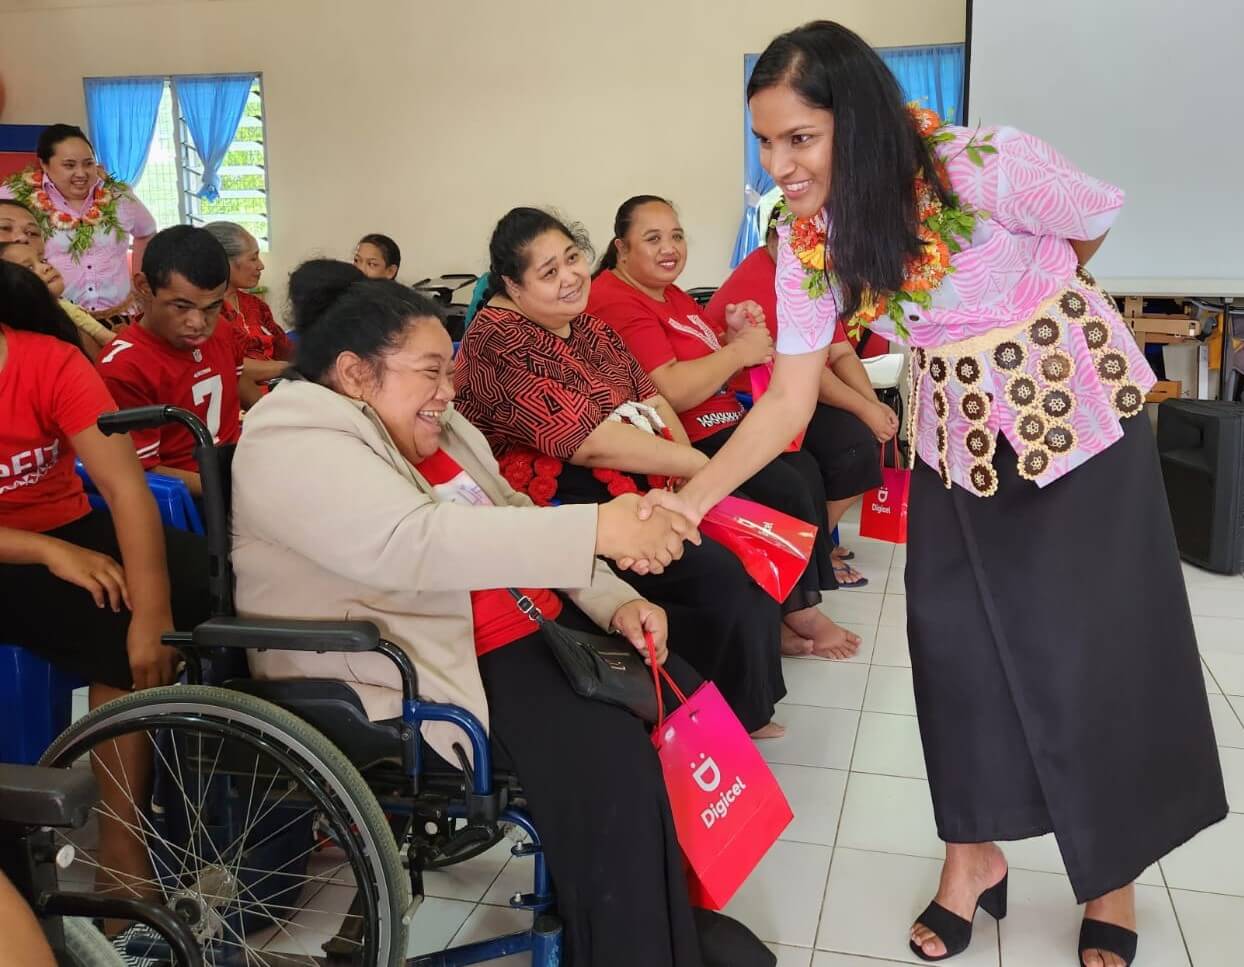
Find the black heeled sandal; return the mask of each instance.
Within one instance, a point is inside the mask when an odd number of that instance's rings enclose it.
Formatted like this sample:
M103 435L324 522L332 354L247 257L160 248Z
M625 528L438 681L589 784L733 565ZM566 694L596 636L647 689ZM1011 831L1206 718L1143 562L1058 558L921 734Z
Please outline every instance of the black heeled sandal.
M938 956L930 956L913 940L909 942L910 949L920 959L927 962L942 961L963 952L970 945L973 929L972 921L959 917L933 900L915 922L932 931L942 942L946 949L945 954ZM1007 895L1008 873L996 884L978 896L977 906L1000 922L1007 915Z
M1116 925L1086 917L1082 923L1079 942L1077 965L1083 967L1083 955L1086 950L1094 949L1112 953L1124 959L1125 967L1129 967L1135 958L1138 944L1138 933Z

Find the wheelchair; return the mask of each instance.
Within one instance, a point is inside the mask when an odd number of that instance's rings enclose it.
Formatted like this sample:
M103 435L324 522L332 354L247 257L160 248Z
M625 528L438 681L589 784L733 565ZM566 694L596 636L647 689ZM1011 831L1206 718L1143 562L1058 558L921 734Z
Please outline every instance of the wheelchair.
M543 851L516 776L494 770L488 737L477 717L459 707L420 700L416 670L409 657L368 622L247 619L234 614L227 511L232 448L218 448L196 415L172 406L149 406L101 416L98 428L108 435L179 422L194 435L202 483L212 617L192 630L163 636L184 658L184 683L129 694L94 710L58 736L40 762L61 769L94 767L104 787L87 830L54 829L55 847L71 846L101 895L148 899L165 909L191 932L206 965L229 967L349 964L359 967L455 967L528 952L534 967L560 964L562 940ZM533 890L510 899L511 906L532 913L529 930L408 959L406 931L423 897L423 874L481 855L508 837L515 842L511 854L532 859ZM402 716L395 720L370 722L355 690L338 680L254 680L247 675L246 649L377 652L393 663L402 686ZM472 757L458 744L458 770L429 755L420 738L420 725L434 720L458 726ZM141 847L148 868L144 876L103 853L101 829ZM116 751L127 742L150 752L151 776L128 776ZM169 950L145 954L172 960Z

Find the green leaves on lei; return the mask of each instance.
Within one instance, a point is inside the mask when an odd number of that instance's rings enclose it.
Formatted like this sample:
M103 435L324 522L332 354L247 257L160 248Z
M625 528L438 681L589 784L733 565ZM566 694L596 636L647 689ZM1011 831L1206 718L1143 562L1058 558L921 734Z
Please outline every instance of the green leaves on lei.
M44 238L48 239L57 231L69 232L70 236L68 252L75 263L91 248L96 231L102 229L104 234L112 233L122 239L126 233L119 220L118 203L121 197L130 191L129 186L106 173L102 174L102 182L95 190L102 189L106 196L101 200L94 198L82 216L72 216L72 225L57 224L57 216L68 214L58 212L47 197L43 182L47 176L37 166L14 174L4 181L16 200L29 210L35 219ZM98 216L86 217L93 210L98 210Z

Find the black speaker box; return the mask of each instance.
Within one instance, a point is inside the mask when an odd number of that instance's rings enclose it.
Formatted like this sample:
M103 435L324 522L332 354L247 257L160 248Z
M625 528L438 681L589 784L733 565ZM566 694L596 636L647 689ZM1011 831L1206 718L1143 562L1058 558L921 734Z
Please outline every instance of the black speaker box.
M1226 575L1244 572L1244 403L1171 399L1162 402L1158 407L1157 445L1180 555L1191 563Z

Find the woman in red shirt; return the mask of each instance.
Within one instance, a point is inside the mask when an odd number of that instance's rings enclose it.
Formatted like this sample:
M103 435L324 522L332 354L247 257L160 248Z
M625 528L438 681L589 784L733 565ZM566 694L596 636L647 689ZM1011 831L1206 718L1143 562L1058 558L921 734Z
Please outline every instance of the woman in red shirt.
M221 321L235 328L244 338L243 376L255 381L266 394L270 382L284 374L293 355L292 345L285 331L275 320L268 304L248 291L258 285L265 266L260 256L258 244L252 235L234 222L211 222L204 227L222 244L230 263L230 278L220 315Z
M106 437L95 427L98 417L117 408L78 343L75 328L37 275L13 264L0 261L0 613L2 638L42 655L63 670L89 681L91 708L136 689L170 683L177 653L161 644L160 635L174 628L188 629L208 617L207 552L194 535L164 531L133 448L127 436ZM137 789L150 780L150 750L137 741L117 740L114 759L101 747L96 768L112 815L135 826L139 821L133 802L105 777L121 768ZM152 874L145 851L120 822L101 815L100 878L106 881L109 871L150 881ZM108 511L92 510L73 464L77 455L108 504Z
M615 220L615 233L593 280L587 309L617 332L679 415L692 446L711 457L726 443L745 412L727 383L740 370L772 360L773 343L755 302L736 305L730 315L731 337L704 322L701 307L674 283L686 263L686 237L670 204L654 195L632 197L620 207ZM850 658L859 648L859 637L831 621L818 607L822 591L839 587L834 572L825 486L815 460L807 452L793 452L773 460L739 489L744 495L818 527L815 554L793 595L784 603L783 650L789 654L811 654L838 659Z
M814 457L822 473L829 502L828 513L830 527L836 527L845 511L862 493L881 485L880 447L896 435L899 421L896 413L877 398L868 375L842 326L838 325L821 380L819 400L805 434L802 448ZM727 312L730 306L752 300L760 306L770 335L777 339L777 302L775 289L777 237L776 214L770 220L765 244L747 256L714 294L704 310L710 324L719 332L727 332ZM843 548L835 548L835 573L842 586L861 586L868 582L845 563L847 556ZM885 340L878 338L868 342L885 346Z
M665 485L668 478L689 478L708 461L688 443L675 415L618 337L599 321L584 313L591 274L584 241L552 215L536 209L519 208L501 218L490 242L492 292L468 330L455 362L456 407L486 436L509 483L539 503L605 503L616 495ZM626 575L627 582L670 613L671 649L717 685L745 727L757 737L779 736L783 730L771 720L776 703L786 694L780 664L780 606L750 579L736 558L723 546L705 538L700 546L686 545L683 557L658 575Z

